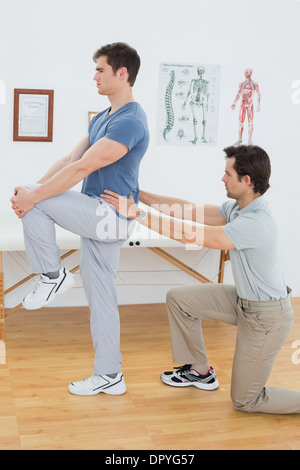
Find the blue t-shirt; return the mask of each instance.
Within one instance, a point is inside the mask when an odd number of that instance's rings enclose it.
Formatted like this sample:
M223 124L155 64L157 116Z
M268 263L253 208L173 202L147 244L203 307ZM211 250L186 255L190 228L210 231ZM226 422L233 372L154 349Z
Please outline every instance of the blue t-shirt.
M128 147L128 152L120 159L93 172L84 179L82 187L82 193L92 196L99 196L107 189L114 191L123 196L128 197L132 194L136 204L139 199L139 186L138 179L140 163L148 147L149 141L149 134L146 115L140 105L134 101L125 105L110 115L109 114L110 108L101 112L92 119L88 128L90 147L103 137L123 144Z

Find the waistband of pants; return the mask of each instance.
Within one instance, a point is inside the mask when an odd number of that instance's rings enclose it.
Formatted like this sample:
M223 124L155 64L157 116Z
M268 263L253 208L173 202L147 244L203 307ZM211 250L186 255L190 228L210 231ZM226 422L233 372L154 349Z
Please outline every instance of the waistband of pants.
M251 309L251 307L256 307L271 306L275 308L278 307L278 308L282 307L282 308L290 304L291 291L292 291L288 286L287 289L287 295L285 298L276 300L262 301L258 301L246 300L239 297L238 296L238 301L239 305L246 309Z

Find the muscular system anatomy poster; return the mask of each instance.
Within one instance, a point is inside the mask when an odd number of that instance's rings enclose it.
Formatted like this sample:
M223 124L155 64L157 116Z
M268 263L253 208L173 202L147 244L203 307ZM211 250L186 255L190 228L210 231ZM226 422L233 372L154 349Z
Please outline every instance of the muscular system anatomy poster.
M191 64L183 64L161 63L160 67L158 121L158 144L164 144L198 146L204 146L217 145L218 114L219 108L220 66L197 63Z

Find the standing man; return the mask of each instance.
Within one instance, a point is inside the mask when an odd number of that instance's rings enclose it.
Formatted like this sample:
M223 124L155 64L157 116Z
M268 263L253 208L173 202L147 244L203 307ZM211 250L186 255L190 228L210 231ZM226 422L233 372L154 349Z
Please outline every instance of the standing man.
M81 252L80 273L91 312L91 331L95 352L94 373L91 378L69 384L69 392L79 395L94 395L102 392L115 395L125 393L126 387L121 369L120 336L120 326L115 281L120 249L134 227L134 222L118 214L99 195L107 188L118 192L127 198L131 193L137 204L139 197L138 173L140 163L148 147L149 135L146 116L140 105L134 101L132 90L140 65L140 59L135 49L124 43L114 43L102 47L96 51L93 58L96 65L95 79L99 95L107 95L111 106L94 117L89 126L88 133L66 157L56 162L36 185L29 187L16 187L11 202L16 214L22 219L26 249L33 273L40 273L36 288L24 298L23 304L26 309L36 309L48 305L56 295L65 292L73 283L72 275L61 264L59 249L55 241L55 223L81 236ZM69 190L83 179L82 193Z
M265 386L274 362L293 326L293 311L290 300L290 289L286 288L282 269L280 238L278 226L263 195L268 189L271 170L270 160L265 151L256 146L232 146L225 149L226 157L226 167L223 179L229 200L220 206L192 204L182 200L141 192L141 201L177 219L182 218L206 225L194 227L179 220L171 219L170 232L165 229L166 224L161 222L161 217L141 211L130 197L129 201L107 190L105 200L122 213L136 219L140 223L162 234L186 243L196 243L203 246L220 250L229 250L235 285L214 284L183 286L172 290L166 295L174 363L186 364L174 371L164 372L161 376L162 382L175 387L193 386L205 390L213 390L219 387L215 372L209 365L202 334L201 319L217 320L237 326L237 340L232 372L231 397L235 408L242 411L284 414L291 413L300 413L300 392Z

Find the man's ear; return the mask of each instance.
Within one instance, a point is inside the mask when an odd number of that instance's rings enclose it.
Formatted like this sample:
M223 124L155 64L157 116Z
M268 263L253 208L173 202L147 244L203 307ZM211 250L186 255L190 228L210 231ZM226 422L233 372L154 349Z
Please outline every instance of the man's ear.
M125 78L127 78L128 74L127 68L126 67L122 67L118 70L119 76L122 80Z
M245 175L244 177L243 175L243 179L245 183L247 186L251 186L252 184L251 179L249 175Z

